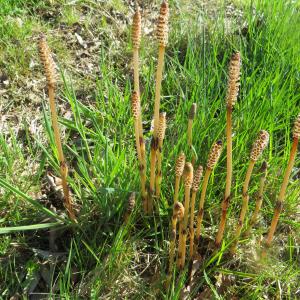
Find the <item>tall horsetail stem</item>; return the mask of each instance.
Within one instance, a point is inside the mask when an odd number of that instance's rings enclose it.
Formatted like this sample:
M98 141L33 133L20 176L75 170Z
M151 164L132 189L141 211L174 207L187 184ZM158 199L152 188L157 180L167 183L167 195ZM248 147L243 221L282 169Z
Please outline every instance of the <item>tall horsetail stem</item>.
M154 127L153 136L151 144L150 167L150 184L149 213L152 213L153 209L153 198L155 186L155 175L156 159L156 155L158 147L158 137L159 115L160 106L161 90L161 86L163 70L165 49L168 41L168 29L169 7L167 1L163 1L160 8L160 12L158 20L157 31L157 38L159 46L158 53L158 57L156 77L155 93L154 116Z
M232 111L237 99L240 83L240 76L241 60L240 53L238 52L232 55L229 66L229 74L227 94L226 101L226 134L227 146L226 178L226 182L224 198L221 205L221 218L219 227L215 242L216 247L219 247L223 238L226 224L226 220L227 212L229 205L231 191L232 177L232 120Z
M143 209L146 214L148 211L148 199L146 189L146 173L147 169L146 160L145 144L143 134L142 116L140 100L139 74L139 51L141 39L141 16L139 8L136 3L136 9L133 17L132 28L132 34L133 56L134 82L134 90L133 97L137 98L138 106L139 106L138 111L137 117L135 121L135 132L136 138L138 135L138 142L136 139L136 144L139 160L140 167L141 187L142 193Z
M55 65L52 57L51 52L48 46L45 36L42 34L39 39L39 50L40 58L44 66L45 73L47 81L50 108L52 125L54 133L54 137L56 146L58 153L58 158L60 165L60 171L62 182L63 191L64 197L64 204L67 210L69 216L71 220L76 221L76 218L74 213L72 201L67 181L68 171L68 167L63 154L60 132L58 124L58 119L55 101L56 76Z
M147 213L148 211L147 195L146 186L146 167L144 158L146 158L142 156L142 148L145 148L143 136L141 134L139 125L139 121L141 112L140 101L138 94L135 90L132 95L132 112L134 120L134 125L135 137L136 147L139 164L139 169L141 185L142 200L144 212Z

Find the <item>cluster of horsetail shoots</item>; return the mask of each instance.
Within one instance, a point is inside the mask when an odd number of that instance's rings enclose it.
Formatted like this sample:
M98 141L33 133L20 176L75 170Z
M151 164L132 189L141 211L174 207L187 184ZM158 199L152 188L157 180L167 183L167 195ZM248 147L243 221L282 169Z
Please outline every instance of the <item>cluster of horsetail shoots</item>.
M131 214L132 214L133 211L135 206L135 194L134 192L130 194L128 201L127 206L124 217L124 223L127 224Z
M192 163L188 162L185 164L184 171L184 177L183 175L184 181L185 199L184 203L185 213L184 211L183 227L181 232L179 232L178 261L178 265L180 269L183 269L185 264L186 256L186 243L187 237L188 219L189 215L190 197L191 188L193 183L193 168Z
M253 170L255 164L262 154L263 150L267 147L269 140L269 135L267 131L263 130L261 130L258 137L253 146L251 152L250 156L250 160L243 186L242 193L242 206L240 214L235 233L235 241L232 246L230 250L231 254L235 254L238 242L244 222L248 207L249 197L248 193L248 189L251 177Z
M160 8L160 12L158 20L157 30L158 50L158 58L156 76L155 94L154 113L154 128L152 140L151 144L150 165L150 194L149 203L150 201L149 213L151 213L153 209L153 197L155 186L155 176L156 158L158 146L158 135L159 119L159 115L161 92L161 87L163 71L164 60L165 50L168 40L168 29L169 7L167 1L163 1Z
M163 142L165 137L166 123L166 114L165 112L161 112L159 118L158 138L157 163L156 186L155 193L156 191L156 197L159 198L160 196L161 187L162 175L162 154Z
M167 280L166 284L168 288L171 279L174 265L175 250L176 238L176 229L178 219L181 222L183 220L185 211L184 206L179 202L175 202L173 208L173 213L171 223L170 245L169 252L169 263Z
M232 55L229 66L229 72L228 87L226 101L226 126L227 158L226 166L227 170L226 175L226 182L224 198L221 205L221 218L219 227L215 243L216 247L219 247L223 238L226 224L226 217L230 199L232 179L232 116L232 111L237 99L240 83L240 76L241 60L240 53L238 52Z
M180 153L176 160L175 169L175 180L174 197L174 202L175 204L178 200L180 184L180 182L184 169L186 157L184 153L182 152L180 152Z
M293 134L293 141L290 153L288 164L286 169L281 187L278 198L276 204L272 221L266 238L265 246L268 248L270 247L273 239L274 235L279 219L285 197L289 179L293 168L297 151L300 135L300 114L299 114L295 121L294 125Z
M195 162L197 158L197 154L193 146L192 138L192 134L193 124L195 117L197 109L197 104L195 103L193 103L190 109L188 119L188 128L187 132L188 136L188 145L190 149L192 152L192 164L194 165Z
M257 223L258 217L262 204L263 200L263 196L264 190L267 174L267 170L268 166L266 161L265 160L262 164L260 171L261 175L260 177L259 190L257 195L256 200L255 208L249 223L249 226L245 234L246 237L249 236L253 227Z
M197 218L196 236L195 238L197 243L199 241L201 232L201 227L203 218L204 210L204 203L209 180L211 174L220 157L222 150L222 141L220 140L213 144L213 145L210 152L207 163L207 167L205 173L203 181L202 188L199 205L198 213Z
M192 259L194 255L194 220L195 202L197 193L199 189L200 183L203 173L203 168L200 164L194 174L193 182L192 187L191 201L190 206L191 210L190 215L190 223L189 227L190 237L190 258Z
M184 269L186 258L187 239L189 231L189 256L191 260L195 257L196 246L200 240L206 194L210 177L220 157L223 146L222 141L215 142L210 151L203 180L196 223L196 231L194 228L196 199L203 173L203 168L200 164L194 173L194 166L197 156L193 143L193 125L197 109L197 104L193 103L189 111L187 133L188 146L192 153L191 162L186 162L186 155L182 151L176 160L175 175L174 203L171 224L169 259L166 286L169 286L174 268L177 230L177 223L179 222L178 252L177 265L180 270ZM165 52L168 41L168 28L169 8L167 0L163 0L160 9L157 27L158 55L155 83L154 116L154 129L151 143L150 162L149 195L146 187L147 181L146 173L147 169L146 154L143 130L139 80L139 52L141 40L141 16L137 1L135 13L133 17L132 32L134 83L131 101L134 125L136 149L139 165L139 170L143 208L146 214L152 214L154 205L153 200L160 197L162 177L162 153L166 127L166 113L160 112L161 90ZM68 175L68 168L63 152L55 100L56 84L56 77L55 64L45 36L41 35L39 41L39 48L40 58L44 66L47 83L52 126L59 164L64 203L69 217L73 222L77 222L67 181ZM226 100L226 139L227 143L226 182L224 196L221 206L221 218L214 246L219 247L223 239L226 223L227 214L230 198L233 173L232 160L232 112L237 100L240 84L241 56L238 51L232 55L229 66L228 86ZM269 141L269 133L262 129L251 150L250 159L242 189L242 205L235 232L234 241L230 250L231 254L235 254L248 209L249 198L248 189L255 164L261 156ZM300 135L300 113L296 118L293 130L293 139L288 163L284 173L282 185L275 206L274 213L267 236L264 243L264 255L272 242L283 206L289 180L296 158ZM264 160L261 167L259 189L257 194L255 208L245 235L249 235L253 227L257 222L262 204L268 165ZM134 211L136 194L131 192L124 215L124 224L128 224L132 213ZM184 181L184 205L178 201L181 177Z
M45 36L41 34L39 41L39 48L40 58L44 66L45 73L47 81L49 102L50 108L52 125L54 134L55 143L57 148L58 154L58 158L60 165L60 171L62 183L63 192L64 196L64 204L67 210L69 216L71 220L76 221L76 219L73 208L72 201L67 181L68 171L68 167L63 154L60 132L58 124L58 118L56 108L55 99L56 77L55 64L53 60L52 55L47 43Z
M169 10L168 1L162 1L157 27L158 56L155 85L154 116L154 123L153 136L151 141L150 164L149 196L146 187L146 157L142 121L139 80L139 51L141 39L141 15L137 3L135 13L133 17L132 33L134 80L134 91L132 95L132 109L134 121L136 146L140 172L143 207L145 212L151 214L153 210L153 203L154 195L158 198L160 197L162 177L162 150L166 126L166 113L160 113L161 89L165 51L168 41L168 26ZM190 258L194 257L194 239L199 242L204 211L204 204L208 185L211 174L220 157L223 145L221 141L216 142L210 150L202 186L197 217L196 233L194 229L194 215L196 198L203 172L203 168L200 164L194 174L193 166L197 158L196 152L193 146L193 124L197 108L197 103L193 103L189 112L187 133L188 145L192 153L192 162L185 163L186 156L182 151L176 160L175 173L174 206L173 210L170 249L170 258L167 282L169 284L173 268L175 252L176 230L177 221L179 220L179 238L177 266L181 269L185 266L187 231L189 222L190 242ZM226 101L226 139L227 143L226 182L224 197L221 206L221 218L214 246L219 247L223 238L226 224L227 212L230 200L233 170L232 165L232 112L238 96L240 84L241 54L237 52L232 55L229 65L228 83ZM48 47L43 37L40 42L41 58L45 67L48 85L52 122L54 130L55 140L57 145L65 196L65 204L71 218L75 219L68 190L66 179L67 175L67 168L62 151L54 100L55 78L54 64ZM250 160L243 186L242 195L242 205L235 233L235 240L231 249L231 254L235 253L246 215L249 201L248 188L255 164L268 144L269 138L268 132L262 130L254 144L251 151ZM274 215L266 241L266 246L270 246L277 226L289 179L295 159L300 132L300 114L295 123L293 134L293 142L290 157L276 205ZM260 184L254 212L251 218L246 234L248 235L257 221L263 198L263 194L267 173L267 163L263 162L261 170ZM184 206L178 202L180 183L182 175L184 180ZM130 214L130 205L125 214L126 223ZM134 200L135 195L133 193L129 198Z

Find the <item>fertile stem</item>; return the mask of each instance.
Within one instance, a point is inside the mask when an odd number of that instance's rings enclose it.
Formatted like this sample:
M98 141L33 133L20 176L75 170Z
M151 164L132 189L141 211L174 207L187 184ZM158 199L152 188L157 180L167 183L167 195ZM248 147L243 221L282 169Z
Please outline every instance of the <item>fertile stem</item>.
M204 205L206 194L207 189L210 176L212 172L212 170L208 168L207 168L204 175L201 193L197 218L196 237L195 236L196 242L197 243L198 243L200 238L201 232L201 227L203 218L204 210Z
M197 218L196 237L196 241L194 242L198 243L200 238L202 221L203 220L204 208L204 203L206 195L206 192L210 176L214 168L218 161L221 154L222 148L222 141L218 141L212 146L208 159L207 164L207 168L204 176L201 194L199 205L199 208Z
M167 44L168 40L168 25L169 9L167 1L163 1L160 8L160 12L158 20L157 31L157 38L159 46L158 53L158 57L156 77L155 94L154 118L154 137L157 138L159 122L159 113L161 93L161 86L163 70L164 60L165 48Z
M138 157L139 165L139 169L141 184L142 201L143 205L144 212L147 213L148 211L147 195L146 186L146 170L145 161L142 156L142 146L144 149L144 140L142 135L140 131L139 122L140 114L140 100L137 92L133 92L132 99L132 112L134 119L135 138L136 144L136 148Z
M271 245L276 228L278 223L284 200L289 179L292 169L294 165L295 159L297 153L297 149L299 140L299 137L294 135L292 147L290 152L290 156L288 164L285 172L283 181L281 187L281 188L275 208L274 213L274 215L270 226L265 245L269 248ZM300 114L298 118L300 119ZM300 125L300 120L299 123Z
M160 114L159 123L158 138L158 142L157 161L157 165L156 184L156 197L159 198L160 196L161 187L162 175L162 151L163 143L165 135L166 125L166 114L167 113L163 112L161 113Z
M236 229L235 236L236 241L234 243L231 249L231 253L233 254L236 252L236 248L240 234L242 229L248 206L249 199L248 190L250 180L253 170L256 161L250 160L245 179L243 186L242 197L242 207Z
M174 205L178 200L179 191L180 185L180 180L183 173L184 168L185 164L185 154L182 152L181 152L178 157L176 161L175 170L175 181L174 198Z
M141 15L139 9L137 5L135 13L133 17L132 30L132 35L133 55L133 59L134 79L134 91L135 91L139 94L140 89L139 86L139 51L141 39Z
M155 190L155 174L156 158L156 154L158 147L158 139L153 136L151 141L150 160L150 182L149 186L148 205L148 212L150 215L153 211L153 198Z
M158 63L156 77L155 101L154 116L154 128L152 140L151 144L150 165L150 184L149 213L152 213L153 207L153 196L155 189L155 177L156 157L157 159L156 154L158 147L158 140L157 133L158 129L160 100L160 95L162 76L163 65L164 59L164 55L165 47L160 46L159 49Z
M262 164L261 169L262 174L260 178L259 190L257 195L255 209L252 216L250 221L249 226L245 234L246 237L249 236L254 225L257 223L259 211L260 211L263 200L263 195L265 183L267 175L267 164L265 160Z
M227 211L229 206L231 190L232 176L232 108L231 108L227 106L227 118L226 129L227 151L227 163L226 161L227 167L226 180L225 193L224 198L221 205L221 218L218 231L216 238L215 243L217 249L220 245L224 235L224 232L226 224Z
M184 224L183 218L182 218L179 223L179 233L178 250L177 263L177 267L180 268L182 259L182 255L183 255L181 248L182 242L182 235Z
M134 81L134 97L138 97L138 101L137 105L139 106L138 111L137 119L135 121L135 125L136 145L139 161L139 169L141 181L142 199L144 212L147 213L148 209L146 185L146 172L147 168L146 163L146 159L145 146L143 134L142 117L140 99L139 76L139 52L141 37L141 17L138 5L137 5L135 13L133 17L132 32L133 56Z
M174 264L175 251L176 235L176 228L178 218L180 221L183 219L184 213L184 209L183 205L179 202L174 203L173 212L172 221L170 239L169 258L169 263L167 279L166 284L167 289L169 285L171 280Z
M191 163L186 163L184 172L185 190L185 196L184 209L185 207L184 215L184 219L182 231L178 234L180 234L179 239L179 253L181 253L181 258L178 263L179 267L181 270L184 268L186 256L186 247L187 231L188 219L189 215L190 197L190 193L193 181L193 167Z
M189 227L190 233L190 259L192 259L194 255L194 218L195 202L197 193L199 189L200 182L202 175L203 171L203 167L200 165L196 171L194 177L192 188L191 204L190 223Z
M180 183L181 176L179 176L175 175L175 180L174 195L174 201L172 202L176 203L178 200L179 193Z
M141 158L140 165L141 187L142 191L142 200L144 204L145 202L144 208L144 212L147 213L148 211L148 197L146 185L146 173L147 169L146 158L145 144L143 134L143 130L142 128L141 113L140 116L138 120L139 124L139 133L140 153L140 160Z
M48 92L50 108L52 125L54 133L54 138L58 153L58 158L60 165L60 170L62 182L62 186L64 195L64 203L67 210L69 216L71 220L76 221L71 198L67 182L68 168L64 156L62 148L60 132L58 124L58 120L55 101L55 90L56 82L55 78L56 76L55 69L55 65L51 53L45 38L42 34L39 41L39 45L40 57L44 65L45 72L47 80Z
M226 168L226 184L224 198L221 205L222 210L221 214L221 218L219 227L215 242L215 246L218 248L220 245L223 238L226 224L226 220L227 212L229 205L231 191L232 177L232 111L237 99L239 88L240 82L240 70L241 62L240 53L238 52L233 54L229 65L229 75L227 95L226 100L227 100L226 125L227 156Z
M259 134L259 136L255 142L252 148L250 156L250 161L243 186L242 195L242 206L235 234L235 240L230 250L231 254L235 254L238 242L244 222L244 221L248 207L249 198L248 191L249 184L255 163L257 161L268 144L269 139L269 135L267 131L261 130Z
M156 152L158 148L158 137L159 115L160 104L161 92L161 86L163 71L164 60L165 48L167 43L168 35L168 18L169 12L168 3L164 0L161 5L159 19L158 18L157 37L159 43L158 58L156 76L155 95L154 114L154 128L152 141L151 145L150 164L150 188L149 209L149 213L152 213L153 209L153 199L155 188L155 178L156 156Z
M159 122L159 110L160 106L161 90L161 86L163 70L164 61L165 47L163 46L159 46L158 57L158 62L156 76L155 96L154 116L154 134L153 132L154 137L157 137Z

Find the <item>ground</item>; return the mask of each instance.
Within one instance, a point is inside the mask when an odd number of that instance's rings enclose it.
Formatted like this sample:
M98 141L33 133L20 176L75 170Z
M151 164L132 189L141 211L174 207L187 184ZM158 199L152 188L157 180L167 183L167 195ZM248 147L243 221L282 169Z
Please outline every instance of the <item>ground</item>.
M167 128L163 151L163 170L162 193L154 216L144 216L141 205L138 166L134 143L134 128L130 105L132 85L132 49L130 39L134 1L111 0L107 1L42 1L0 0L0 223L0 296L4 299L90 298L97 299L216 299L291 299L299 297L299 154L290 179L283 211L272 247L265 259L261 259L262 240L268 229L290 152L293 123L299 112L300 22L299 4L295 1L170 1L170 35L162 86L161 110L167 111ZM226 172L225 149L209 183L204 215L203 236L199 246L200 259L194 263L192 281L188 264L184 272L174 274L170 289L164 289L169 247L169 225L171 220L174 185L174 166L177 155L183 150L191 160L192 154L187 145L187 117L191 104L196 102L198 106L193 132L193 144L200 163L205 166L210 146L219 138L225 142L225 104L228 64L233 51L240 51L242 58L241 89L233 114L233 187L225 238L220 250L211 252L220 219L220 205L224 192ZM57 102L65 155L70 169L69 179L78 219L78 224L71 223L66 216L57 182L59 171L48 106L46 83L37 48L37 42L41 32L45 34L57 65L58 78ZM254 207L260 176L259 168L264 158L268 163L268 175L259 222L249 237L243 237L234 256L228 254L241 205L241 190L248 163L251 146L260 129L268 130L270 137L269 146L255 167L249 190L250 200L249 219ZM140 56L143 123L147 152L150 147L157 52L155 26L160 2L141 1L143 37ZM128 223L122 222L128 199L132 192L136 192L136 205ZM180 199L184 196L181 188Z

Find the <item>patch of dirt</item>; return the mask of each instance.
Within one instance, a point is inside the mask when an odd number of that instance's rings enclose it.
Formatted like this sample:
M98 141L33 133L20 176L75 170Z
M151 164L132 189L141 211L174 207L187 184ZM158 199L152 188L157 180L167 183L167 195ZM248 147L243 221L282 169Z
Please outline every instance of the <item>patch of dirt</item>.
M122 68L125 74L131 73L131 54L125 52L130 39L129 35L135 0L124 1L122 5L126 8L126 12L118 10L108 1L93 2L78 4L76 8L78 15L77 22L69 24L61 17L63 6L59 4L53 4L49 7L34 10L34 18L51 28L45 32L57 63L66 74L66 78L72 78L72 83L78 99L83 102L93 104L95 99L96 79L101 80L103 75L99 67L99 56L102 51L109 56L110 67ZM38 29L34 29L29 39L29 45L26 51L30 53L30 59L27 63L29 68L13 77L4 71L0 74L0 111L1 115L0 128L3 133L7 133L10 126L17 130L25 120L29 124L33 122L40 124L42 116L42 102L47 101L44 76L37 52ZM171 7L174 20L170 23L177 23L176 18L184 16L191 10L195 12L202 9L212 20L216 17L220 8L219 0L212 1L199 1L190 5L180 1L179 7ZM154 36L159 6L153 1L139 1L141 6L143 35L153 40ZM233 23L243 24L242 11L228 2L225 6L225 23L229 31ZM66 110L66 105L62 100L62 95L58 94L58 105L62 112ZM11 22L15 22L15 18L11 17ZM188 18L179 21L184 23ZM178 8L182 13L178 16ZM59 87L62 88L62 82Z

